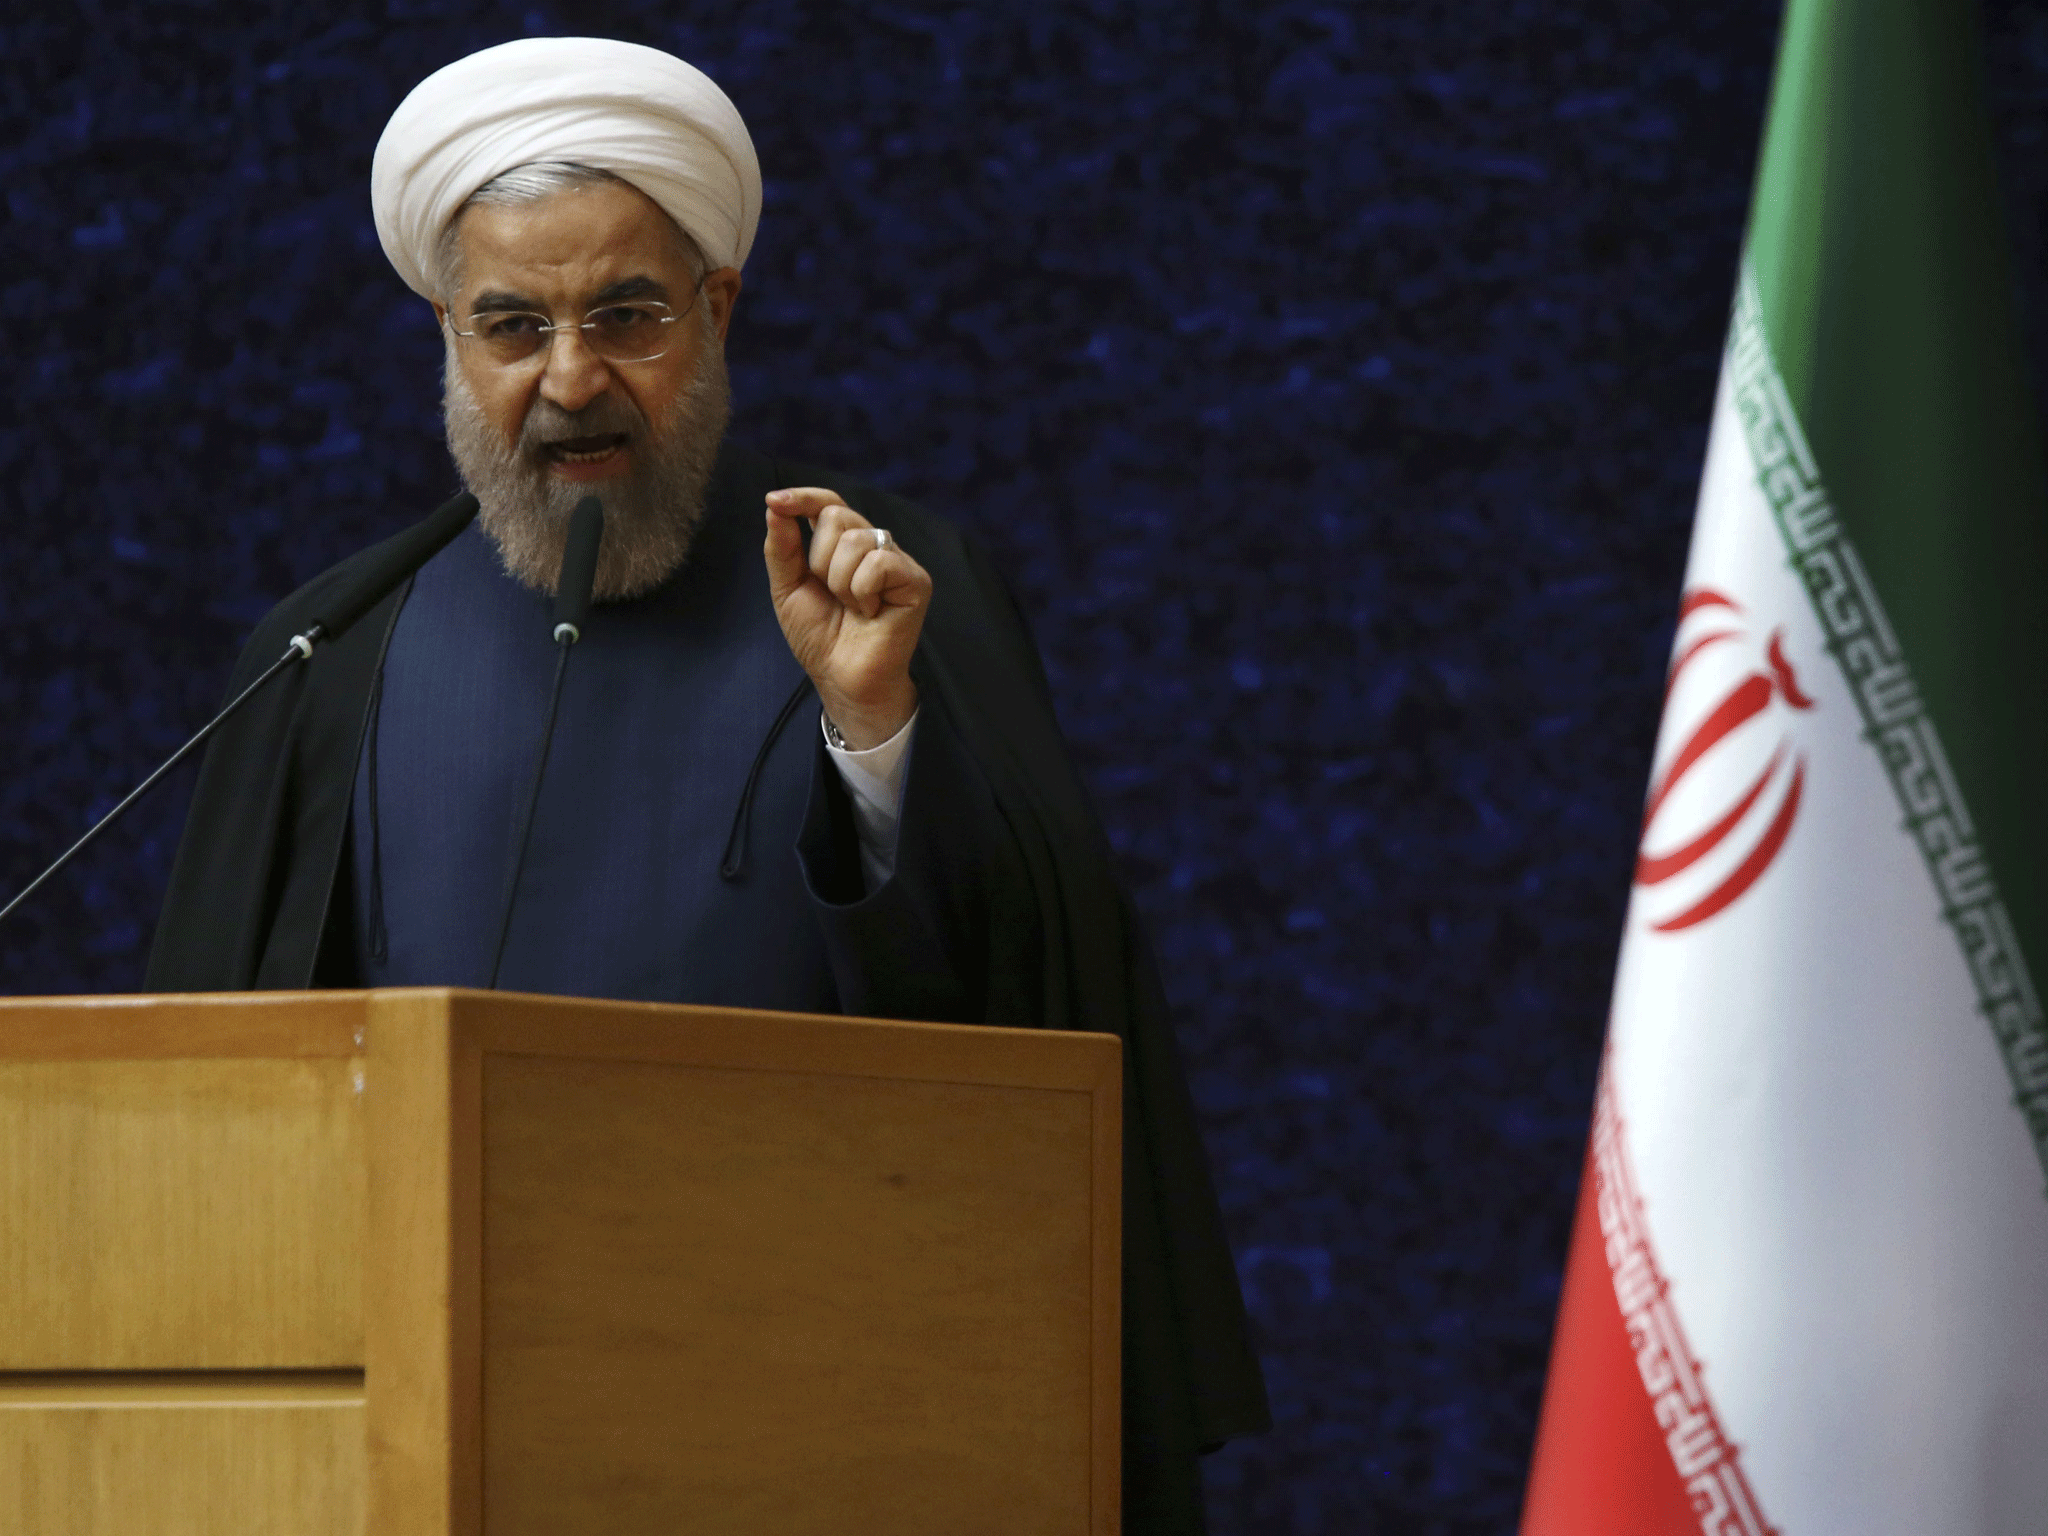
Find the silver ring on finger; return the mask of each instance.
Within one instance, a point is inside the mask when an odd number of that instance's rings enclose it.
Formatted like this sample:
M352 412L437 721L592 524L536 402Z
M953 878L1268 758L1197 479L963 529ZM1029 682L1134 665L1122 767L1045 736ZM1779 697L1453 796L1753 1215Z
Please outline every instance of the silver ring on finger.
M875 539L875 550L881 551L896 547L889 531L880 527L872 529Z

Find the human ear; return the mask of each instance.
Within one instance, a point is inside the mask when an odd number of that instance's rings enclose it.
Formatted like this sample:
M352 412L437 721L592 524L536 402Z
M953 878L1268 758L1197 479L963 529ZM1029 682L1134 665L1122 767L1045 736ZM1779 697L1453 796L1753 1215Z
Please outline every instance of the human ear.
M704 301L710 306L712 317L721 345L726 339L732 315L742 287L741 273L737 268L725 267L709 273L703 281Z

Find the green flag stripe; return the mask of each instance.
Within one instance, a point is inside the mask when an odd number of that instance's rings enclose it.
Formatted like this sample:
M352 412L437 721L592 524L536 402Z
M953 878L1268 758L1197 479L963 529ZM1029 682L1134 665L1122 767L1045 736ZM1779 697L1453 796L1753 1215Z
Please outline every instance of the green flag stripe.
M1752 298L1768 341L1784 417L1795 416L1828 487L1832 516L1847 532L1864 586L1882 598L1889 643L1912 663L1911 677L1973 814L1972 846L1990 853L2011 927L2035 967L2048 969L2048 484L2024 358L1984 98L1976 6L1971 0L1789 0L1746 243Z
M2048 1026L1990 862L1935 725L1882 602L1831 500L1772 358L1754 273L1744 264L1725 358L1730 387L1756 472L1793 567L1798 572L1865 727L1864 739L1877 751L1941 903L1941 913L1962 948L1982 1011L2001 1050L2018 1106L2044 1172L2048 1174Z

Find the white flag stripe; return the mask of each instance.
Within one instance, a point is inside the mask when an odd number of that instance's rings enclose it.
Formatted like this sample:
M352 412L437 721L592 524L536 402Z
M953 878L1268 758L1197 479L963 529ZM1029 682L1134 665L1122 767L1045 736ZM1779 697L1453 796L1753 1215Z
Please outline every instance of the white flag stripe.
M2029 1536L2048 1530L2048 1218L2035 1142L2012 1104L2041 1015L1952 774L1881 606L1842 529L1767 356L1746 284L1715 413L1686 585L1738 603L1741 634L1689 664L1666 714L1655 761L1661 775L1707 714L1752 676L1772 679L1772 704L1701 756L1662 808L1646 850L1662 855L1720 824L1780 747L1805 763L1804 789L1781 844L1739 898L1685 930L1660 933L1684 878L1708 887L1726 871L1751 866L1786 797L1769 787L1697 866L1634 895L1616 987L1609 1072L1651 1244L1721 1423L1769 1519L1788 1536Z
M1736 1454L1717 1421L1650 1246L1611 1083L1604 1074L1596 1098L1592 1135L1591 1173L1611 1280L1641 1379L1676 1469L1700 1517L1704 1536L1773 1536L1756 1506Z
M1739 280L1733 325L1736 397L1763 492L1776 511L1779 527L1831 633L1829 648L1851 680L1867 726L1880 742L1894 789L1908 817L1979 984L1981 1012L1992 1022L2041 1169L2048 1173L2048 1020L2043 1020L2034 989L1967 806L1874 586L1828 504L1825 487L1771 358L1755 278L1745 264ZM1779 441L1789 445L1807 483L1792 487L1766 459ZM2010 707L1990 696L1990 679L1980 708ZM1874 654L1861 643L1865 628L1875 640Z

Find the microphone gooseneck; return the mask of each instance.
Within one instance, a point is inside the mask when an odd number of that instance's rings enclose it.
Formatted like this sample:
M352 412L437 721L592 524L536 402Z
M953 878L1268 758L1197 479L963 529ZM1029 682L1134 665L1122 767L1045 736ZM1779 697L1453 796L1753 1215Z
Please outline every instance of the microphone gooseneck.
M466 492L450 500L423 521L392 540L372 565L323 605L306 629L291 638L284 652L205 725L0 910L1 923L100 836L219 729L276 676L294 663L310 660L317 645L338 637L457 536L477 514L477 499Z
M591 606L604 522L603 506L597 496L586 496L573 510L555 594L553 638L558 647L558 658L535 766L501 908L501 919L488 986L497 989L512 917L549 754L571 649L579 640Z
M573 510L555 598L553 635L558 644L574 644L579 638L592 602L598 557L603 533L604 513L600 499L588 495Z

